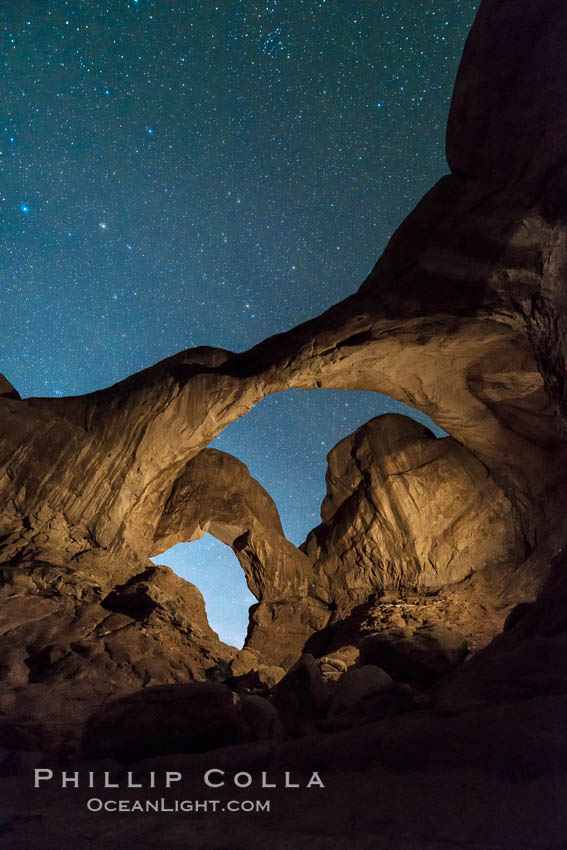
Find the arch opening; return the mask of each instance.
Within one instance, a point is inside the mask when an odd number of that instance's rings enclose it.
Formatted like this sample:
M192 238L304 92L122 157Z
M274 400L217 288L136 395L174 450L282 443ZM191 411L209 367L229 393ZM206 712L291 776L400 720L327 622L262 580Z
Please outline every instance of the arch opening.
M201 539L190 542L178 543L161 554L150 558L153 563L168 566L179 576L195 585L204 597L207 616L211 628L218 633L220 640L238 648L242 648L247 632L249 607L257 602L247 586L244 573L231 548L210 534L205 534Z
M423 413L375 392L333 390L305 391L296 389L284 391L268 397L258 404L245 416L226 428L209 447L228 454L246 464L251 475L272 498L280 516L286 540L275 544L278 550L290 541L293 549L305 542L309 534L321 522L321 508L325 494L325 478L328 454L338 443L374 417L392 413L408 416L426 426L439 438L446 435ZM209 533L194 542L178 543L152 559L156 563L165 564L198 588L204 597L209 623L223 641L240 648L246 639L250 606L257 601L248 588L243 568L231 549L232 535L223 536L222 531L232 511L239 512L246 503L254 515L254 499L227 493L220 526L218 514L206 520ZM222 489L220 470L213 467L206 472ZM215 486L207 495L201 490L201 498L216 500ZM251 528L255 521L249 517L242 528ZM230 488L230 479L223 478L224 485Z
M253 478L259 481L275 502L281 519L285 535L296 547L304 542L308 534L320 521L320 509L325 493L325 480L328 452L339 442L374 417L389 413L398 413L412 418L429 428L438 437L448 436L427 415L416 409L376 392L326 389L289 389L266 397L244 416L227 426L209 446L236 456L247 466Z

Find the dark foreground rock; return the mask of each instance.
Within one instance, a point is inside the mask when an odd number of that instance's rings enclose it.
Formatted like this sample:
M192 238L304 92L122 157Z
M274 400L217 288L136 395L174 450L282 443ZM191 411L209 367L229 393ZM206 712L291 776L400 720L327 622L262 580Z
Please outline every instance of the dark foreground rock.
M467 642L458 632L437 626L422 626L412 632L408 629L386 630L365 636L359 644L360 658L362 664L373 664L389 673L394 679L414 683L426 687L463 662L468 652Z
M317 720L323 717L329 705L330 697L325 681L315 660L311 655L305 654L288 672L284 678L273 688L271 695L272 704L278 709L286 733L292 736L301 736L311 734L317 729Z
M249 736L249 728L236 708L233 693L228 687L219 683L190 683L185 685L167 685L144 689L126 698L105 706L100 713L89 719L85 731L85 749L91 757L113 757L123 761L136 761L149 756L171 753L201 752L245 741Z

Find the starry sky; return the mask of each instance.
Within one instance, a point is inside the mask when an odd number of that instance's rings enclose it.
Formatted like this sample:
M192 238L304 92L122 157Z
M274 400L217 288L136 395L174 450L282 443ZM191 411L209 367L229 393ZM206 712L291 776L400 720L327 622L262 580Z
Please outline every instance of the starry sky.
M359 288L393 232L425 192L445 172L444 129L459 57L479 3L474 0L221 0L21 0L5 4L2 135L3 185L2 338L0 369L24 396L74 395L99 389L182 349L205 344L239 351L313 316ZM248 416L226 429L213 444L240 457L276 500L288 538L299 544L318 521L324 490L325 455L336 442L374 415L404 407L373 393L292 390L264 400ZM157 561L169 564L203 590L212 626L229 642L242 644L250 597L232 551L208 536L198 543L180 545Z

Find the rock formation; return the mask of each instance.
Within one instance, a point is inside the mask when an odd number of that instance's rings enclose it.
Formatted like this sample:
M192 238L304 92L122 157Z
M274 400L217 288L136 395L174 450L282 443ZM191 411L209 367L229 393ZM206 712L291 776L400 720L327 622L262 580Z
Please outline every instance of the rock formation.
M358 602L369 585L398 584L396 576L352 580L354 564L372 544L363 543L343 560L343 580L331 545L344 531L316 533L305 550L317 563L313 585L308 589L309 562L291 546L259 531L258 518L249 529L231 517L182 519L176 501L186 509L189 476L212 459L195 460L212 438L264 396L288 387L332 387L380 391L422 409L452 437L455 487L471 473L480 488L481 510L496 532L493 552L482 554L471 537L472 562L467 566L466 547L455 557L449 535L444 554L422 540L417 556L404 552L400 575L418 585L431 587L437 569L439 585L508 561L510 583L497 572L491 582L514 603L510 585L526 584L532 597L550 556L563 541L560 518L565 506L565 444L561 438L565 400L564 339L564 226L562 217L561 96L555 81L564 59L556 36L544 26L547 11L538 4L529 11L541 40L532 41L523 29L505 49L519 59L505 68L486 31L501 32L510 4L485 3L464 54L450 117L447 146L453 173L439 182L406 220L359 291L317 318L240 354L206 347L182 352L105 390L75 398L21 400L7 383L2 393L0 511L3 561L15 564L32 560L69 565L109 590L147 569L147 557L172 542L192 538L202 521L234 545L260 604L254 615L249 642L266 652L268 623L279 623L286 634L297 631L292 652L296 658L304 635L325 625L329 607L345 608L324 585L327 572ZM377 555L387 574L400 555L399 545L381 538ZM486 68L506 77L496 97L489 86ZM529 67L538 85L524 92ZM514 156L509 156L509 137L514 137ZM344 547L354 542L347 529ZM433 564L422 569L430 553Z
M260 651L270 664L291 664L299 657L306 640L312 633L326 625L330 615L329 607L308 593L312 572L310 559L285 538L276 506L261 485L251 477L245 465L226 453L206 448L189 462L173 486L155 534L152 554L162 552L178 541L195 539L208 531L233 549L244 571L249 589L261 602L251 610L251 628L246 645Z
M178 698L206 692L187 680L227 675L234 650L221 644L207 624L199 591L147 559L175 543L209 531L233 547L259 603L252 609L247 644L275 682L283 666L292 668L272 689L268 707L253 693L237 711L225 685L213 686L221 730L210 746L254 739L256 743L218 751L217 764L306 770L313 762L350 777L351 797L336 785L325 805L326 824L341 847L376 846L376 838L409 836L406 847L561 847L567 825L557 802L564 798L567 605L565 557L551 558L565 545L567 381L566 194L567 60L563 44L567 7L555 0L484 0L464 52L449 118L447 149L451 173L431 190L399 229L360 290L324 314L241 354L206 347L181 352L107 389L77 398L22 399L7 380L0 381L0 548L2 611L2 745L38 761L46 750L77 754L85 718L97 711L87 728L98 742L141 705L149 706L149 728L160 722L159 695L178 713ZM379 417L340 442L331 453L322 521L299 550L285 540L274 503L238 460L206 448L215 435L268 394L290 387L362 389L385 393L425 412L450 436L437 440L424 428L402 417ZM313 847L313 806L298 796L296 847ZM505 816L494 800L511 795L511 780L520 809ZM485 645L508 616L506 631L455 669L467 650ZM377 782L392 808L375 819ZM261 844L290 847L289 835L277 844L269 828L261 829ZM226 846L224 831L205 833L208 848ZM275 746L283 726L288 736L322 735ZM451 804L438 818L441 787ZM184 718L172 730L184 741Z
M0 644L0 745L25 750L56 750L73 745L81 735L82 724L97 707L119 695L150 685L205 678L205 670L230 659L233 650L220 642L208 624L202 595L194 586L178 577L167 567L149 567L108 594L103 585L71 566L32 560L3 565L0 571L2 587L2 640Z
M304 549L313 562L316 574L328 576L329 593L339 606L352 608L353 604L365 601L371 592L389 590L439 590L489 566L517 564L523 561L530 547L524 535L521 514L503 490L497 486L484 465L452 438L436 439L428 429L407 417L392 414L375 418L344 439L330 452L327 476L327 494L321 509L323 523L308 536Z

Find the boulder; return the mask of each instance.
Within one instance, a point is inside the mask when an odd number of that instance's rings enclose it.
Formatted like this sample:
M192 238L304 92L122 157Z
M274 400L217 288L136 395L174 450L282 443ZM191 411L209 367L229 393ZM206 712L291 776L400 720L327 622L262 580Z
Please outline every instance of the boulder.
M308 654L304 654L273 689L271 696L271 702L278 710L286 733L292 736L301 736L310 734L316 730L317 721L325 712L329 704L330 698L324 679L314 658Z
M242 697L239 704L240 711L248 726L253 740L268 740L276 742L282 741L284 737L284 729L276 707L268 700L258 695L253 694Z
M220 683L194 683L150 687L108 704L88 720L84 732L84 744L87 755L92 758L111 756L125 762L137 761L148 757L172 753L199 753L250 740L251 731L242 714L237 708L235 695L228 687Z
M337 715L349 710L365 701L371 700L377 695L381 695L391 690L394 685L393 679L383 670L373 665L363 665L359 667L352 668L343 674L338 683L337 689L333 697L329 712L329 716Z
M369 723L399 714L414 706L414 695L411 687L404 683L395 683L386 672L372 665L350 668L337 683L327 718L320 721L319 728L326 732L335 732Z
M446 673L461 664L468 652L466 640L457 632L437 626L423 626L413 631L406 629L393 629L368 635L363 638L359 646L361 664L374 664L384 669L394 680L401 680L423 686L429 686Z
M226 681L237 691L254 692L263 695L267 695L274 686L285 676L286 672L283 668L276 666L259 665L258 667L240 676L229 676Z
M345 672L357 662L360 654L357 647L350 645L346 645L335 651L321 656L318 660L321 667L331 668L341 673Z
M259 652L247 648L243 648L237 652L230 662L230 671L232 676L237 677L242 676L256 669L260 666L264 664L262 656Z
M486 467L451 437L438 438L425 426L408 417L397 414L386 414L372 419L337 444L328 455L327 494L321 506L322 523L310 533L302 549L314 563L314 569L320 580L328 575L333 602L344 613L378 591L434 590L461 581L473 572L521 559L525 550L521 520L517 509L487 472Z

